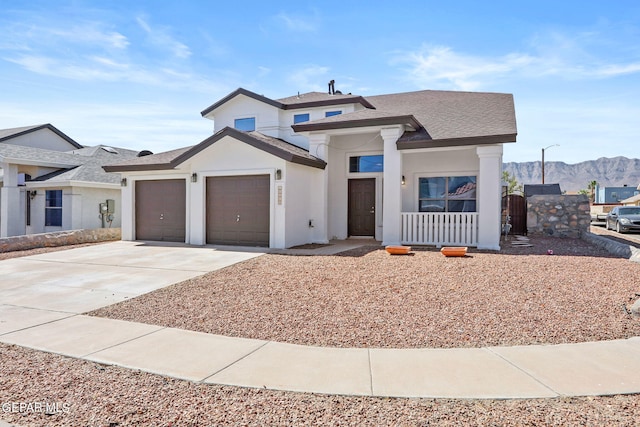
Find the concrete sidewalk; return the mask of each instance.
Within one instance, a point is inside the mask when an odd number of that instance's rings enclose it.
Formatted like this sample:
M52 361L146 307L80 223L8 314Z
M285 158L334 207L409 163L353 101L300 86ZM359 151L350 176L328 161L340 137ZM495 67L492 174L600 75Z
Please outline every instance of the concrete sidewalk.
M0 269L0 341L77 358L155 373L197 382L304 392L351 395L440 398L533 398L640 393L640 336L625 340L559 345L454 349L399 349L325 348L214 335L172 328L86 316L81 313L127 299L262 254L261 250L245 248L202 247L134 242L115 242L106 244L2 261ZM375 241L346 241L313 249L297 249L296 254L332 254Z
M32 325L25 327L21 321L2 325L0 341L96 362L125 367L196 382L291 391L351 395L440 398L465 398L498 399L623 394L640 392L640 337L623 340L560 345L474 348L464 349L383 349L314 347L240 338L234 338L144 324L43 310L1 305L0 313L13 312L11 318L20 319Z

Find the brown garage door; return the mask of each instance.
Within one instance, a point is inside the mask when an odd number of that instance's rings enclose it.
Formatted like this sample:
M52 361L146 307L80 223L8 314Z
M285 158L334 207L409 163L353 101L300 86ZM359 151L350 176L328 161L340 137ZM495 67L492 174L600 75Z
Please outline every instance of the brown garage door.
M270 212L270 175L250 175L244 176L207 177L206 200L207 243L214 244L255 246L269 246Z
M185 242L186 202L186 181L182 179L160 180L136 181L135 191L136 229L136 240L143 240Z

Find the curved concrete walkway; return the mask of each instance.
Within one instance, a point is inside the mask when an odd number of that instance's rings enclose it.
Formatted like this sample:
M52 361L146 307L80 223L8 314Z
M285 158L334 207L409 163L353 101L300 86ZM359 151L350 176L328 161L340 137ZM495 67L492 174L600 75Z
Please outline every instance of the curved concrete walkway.
M131 368L197 382L304 392L353 395L443 398L545 398L563 396L608 395L640 392L640 337L621 340L575 344L457 349L383 349L315 347L249 339L234 338L131 322L85 316L78 313L128 297L144 284L161 277L172 283L259 254L247 252L227 252L214 249L165 246L149 246L128 242L118 242L0 262L0 342L8 343L97 362ZM95 271L101 278L86 277L91 266L100 266ZM113 257L101 257L110 250L114 252ZM136 260L144 260L142 265L134 265ZM60 296L53 291L62 288ZM59 269L56 275L49 268Z

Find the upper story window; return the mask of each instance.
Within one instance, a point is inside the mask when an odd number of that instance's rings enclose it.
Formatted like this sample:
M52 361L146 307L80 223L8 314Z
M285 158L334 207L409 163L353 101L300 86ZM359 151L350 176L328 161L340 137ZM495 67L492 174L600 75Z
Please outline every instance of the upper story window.
M234 122L234 128L243 131L253 131L256 129L255 124L255 117L248 117L250 118L245 118L235 119Z
M353 156L349 158L349 172L352 173L379 172L383 172L383 155L367 155L363 156Z
M45 195L45 226L62 226L62 190L46 190Z
M454 177L443 177L419 178L419 212L476 212L476 176L456 176Z
M329 111L325 112L325 117L329 117L338 115L342 114L342 111L338 110L336 111Z
M303 114L295 114L294 117L294 124L310 121L310 115L309 113L305 113Z

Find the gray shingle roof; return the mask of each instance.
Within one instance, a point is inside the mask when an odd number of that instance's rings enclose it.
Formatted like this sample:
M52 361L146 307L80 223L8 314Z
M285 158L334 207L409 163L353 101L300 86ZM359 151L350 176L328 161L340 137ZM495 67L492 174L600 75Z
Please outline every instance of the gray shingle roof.
M0 143L0 158L5 161L9 161L15 163L56 167L64 167L77 166L82 163L78 157L68 152L62 152L4 143Z
M74 181L117 184L120 180L119 174L107 173L101 166L121 159L135 158L137 151L115 148L116 153L105 151L101 146L87 147L67 152L62 152L10 144L0 143L0 159L14 163L52 167L56 167L61 169L48 174L32 178L33 182L60 183Z
M101 145L94 147L89 147L73 151L75 157L79 157L82 162L81 166L63 171L56 172L36 178L34 181L45 181L50 183L57 182L71 181L92 182L117 184L121 181L119 174L105 172L102 166L105 164L122 159L136 158L138 151L130 150L119 148L114 148L115 153L104 150Z
M512 94L472 92L439 91L425 90L421 91L366 97L368 101L376 108L375 112L363 110L299 124L293 126L295 132L390 124L393 120L398 124L406 124L407 117L412 117L417 121L416 132L406 131L398 142L398 148L418 148L438 146L477 144L481 143L514 142L517 133L513 98Z
M226 136L231 137L259 149L291 162L323 169L327 164L325 162L313 156L306 150L280 139L268 136L255 131L251 132L244 132L228 127L226 127L215 134L194 146L134 159L119 163L113 163L104 166L105 171L116 172L150 170L162 170L173 169Z

